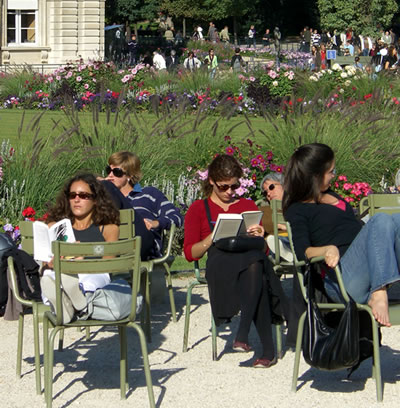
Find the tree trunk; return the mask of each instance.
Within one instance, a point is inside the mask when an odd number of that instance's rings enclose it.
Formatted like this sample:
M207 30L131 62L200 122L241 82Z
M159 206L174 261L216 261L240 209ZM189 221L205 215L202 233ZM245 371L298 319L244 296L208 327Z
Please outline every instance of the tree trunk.
M128 21L126 21L125 24L126 40L129 41L130 41L131 37L131 30L130 25Z
M237 19L235 15L233 18L233 22L234 38L234 44L237 45L238 45L237 27Z
M138 34L137 23L135 23L134 26L134 32L136 36L137 40L138 38Z
M186 36L186 18L184 17L182 22L183 28L183 30L182 35L185 40Z

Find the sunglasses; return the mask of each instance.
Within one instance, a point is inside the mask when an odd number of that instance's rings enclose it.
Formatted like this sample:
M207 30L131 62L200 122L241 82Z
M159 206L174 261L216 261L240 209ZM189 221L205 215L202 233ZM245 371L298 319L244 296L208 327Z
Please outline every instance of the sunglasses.
M108 164L105 169L107 175L111 173L112 172L115 177L120 178L124 175L127 174L120 168L111 168Z
M71 200L75 199L78 196L80 199L85 200L90 200L94 198L94 195L90 193L84 192L69 192L68 194L68 198Z
M240 187L240 183L232 184L233 185L227 184L218 185L215 181L215 183L216 187L221 191L226 191L230 188L232 191L236 190Z
M269 191L273 191L275 189L276 185L277 184L270 184L267 188ZM268 191L264 190L264 194L267 194L267 192Z

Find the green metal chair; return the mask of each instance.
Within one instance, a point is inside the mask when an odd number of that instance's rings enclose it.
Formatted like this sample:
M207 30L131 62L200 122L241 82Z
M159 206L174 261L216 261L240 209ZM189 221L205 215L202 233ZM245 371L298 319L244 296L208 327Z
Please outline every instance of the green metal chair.
M383 398L383 393L380 362L379 340L378 325L372 313L371 308L367 305L357 303L357 309L361 311L366 311L371 318L373 341L373 357L372 376L375 378L377 399L380 402ZM306 312L304 312L300 318L298 326L295 355L295 360L292 381L292 391L296 393L301 350L302 350L302 342ZM296 273L299 280L302 293L306 302L308 302L303 276L300 268L305 265L305 261L298 261L294 249L290 224L286 222L291 249L295 258L296 269ZM329 311L335 311L344 310L347 305L340 303L318 303L318 307L322 310ZM390 320L393 325L400 325L400 305L394 305L389 307ZM343 283L339 266L335 268L337 280L344 300L348 302L349 298ZM324 262L324 257L318 257L311 259L312 263Z
M188 342L190 319L191 299L193 288L200 285L207 285L207 280L201 275L200 271L199 262L195 260L194 265L195 279L188 284L187 290L186 303L185 318L184 331L183 348L183 352L187 352L188 346ZM211 316L212 345L212 357L213 361L217 361L217 344L216 340L217 336L217 332L215 322L212 315Z
M140 262L145 274L145 285L146 291L145 295L146 307L146 320L150 322L151 316L151 293L152 275L155 265L161 265L164 269L166 278L172 317L173 322L177 323L176 310L171 275L171 266L174 260L174 256L171 255L171 251L176 228L175 224L172 224L169 231L164 231L164 239L168 235L168 242L162 257ZM152 338L148 336L150 340Z
M35 370L36 392L39 396L42 392L41 383L40 356L40 346L39 325L43 318L44 313L50 310L50 307L40 302L25 299L20 295L14 263L12 257L8 257L8 269L12 292L16 300L22 305L23 309L18 318L18 330L17 351L16 372L17 378L21 378L22 355L23 349L23 338L25 315L28 309L32 309L34 340L34 354ZM21 241L23 250L29 254L33 254L33 235L32 222L28 221L21 221L19 225L21 234ZM60 331L59 350L62 350L63 344L63 332Z
M140 256L141 238L137 237L116 242L94 243L66 243L58 241L53 242L56 298L56 308L57 314L50 312L45 312L43 321L45 336L44 348L45 366L45 394L46 404L48 408L52 407L53 391L53 375L54 353L53 348L55 337L60 330L72 327L80 328L98 326L118 326L120 342L120 391L121 399L126 399L126 392L128 368L127 363L127 328L131 327L135 329L139 336L150 405L153 408L155 404L145 335L141 327L135 322L136 312L137 295L140 283ZM74 275L81 273L107 273L119 275L129 270L132 287L132 303L130 315L123 319L115 321L85 320L77 320L63 325L63 313L61 305L61 273ZM99 256L99 251L103 257L94 259L93 256ZM49 326L54 326L49 334ZM67 257L81 258L72 260Z
M186 302L185 319L184 329L183 348L183 352L187 352L188 346L188 341L190 321L191 297L193 288L200 285L207 285L207 280L200 273L200 269L198 261L194 261L194 265L195 279L189 283L187 290ZM213 316L211 315L211 322L212 344L212 360L215 361L217 360L217 330ZM278 358L282 358L282 341L281 326L276 324L276 334L277 352Z
M392 214L400 212L400 194L371 194L366 197L360 200L359 211L361 215L368 211L370 217L378 213L383 213Z

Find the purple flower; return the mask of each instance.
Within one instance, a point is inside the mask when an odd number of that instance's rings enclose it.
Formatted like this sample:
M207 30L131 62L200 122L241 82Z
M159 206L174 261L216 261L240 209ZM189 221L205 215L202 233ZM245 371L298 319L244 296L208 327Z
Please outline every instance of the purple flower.
M11 232L11 234L14 230L14 228L11 224L7 223L9 224L5 224L3 227L4 231L7 232Z

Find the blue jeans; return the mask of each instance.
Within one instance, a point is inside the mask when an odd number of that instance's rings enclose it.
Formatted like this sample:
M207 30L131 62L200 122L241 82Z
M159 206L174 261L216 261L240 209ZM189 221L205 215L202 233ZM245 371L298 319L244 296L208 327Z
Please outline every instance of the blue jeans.
M379 213L372 217L361 230L353 241L340 261L340 267L345 288L352 298L359 303L366 304L372 292L400 280L400 214L387 215L383 213ZM335 301L341 301L340 291L337 284L330 277L330 272L325 279L325 288L328 295Z

